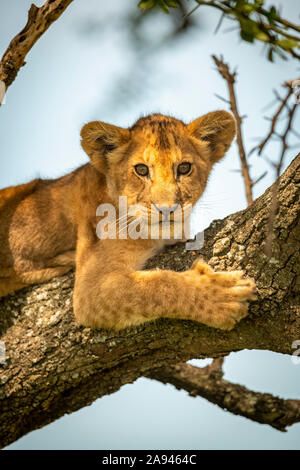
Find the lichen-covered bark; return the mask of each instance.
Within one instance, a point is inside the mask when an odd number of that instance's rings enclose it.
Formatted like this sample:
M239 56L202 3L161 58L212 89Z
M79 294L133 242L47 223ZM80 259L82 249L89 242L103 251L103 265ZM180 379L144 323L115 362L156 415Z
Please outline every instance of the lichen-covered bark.
M117 333L100 330L92 330L75 324L72 312L73 273L53 280L49 283L21 291L0 301L0 321L1 339L6 345L6 364L0 367L0 446L7 445L31 430L39 428L63 415L90 404L97 398L118 390L121 386L162 367L197 358L224 356L230 352L245 349L264 349L289 354L293 353L292 342L300 338L300 309L299 305L300 269L299 253L300 241L300 155L298 155L281 178L278 187L279 210L274 223L274 246L272 256L269 260L264 253L264 245L267 235L269 209L273 192L269 189L247 209L215 222L205 231L205 246L197 252L187 252L182 244L170 247L163 253L152 259L148 266L184 270L201 254L216 270L242 268L257 281L259 299L251 304L249 316L230 332L216 330L194 322L178 320L161 320Z

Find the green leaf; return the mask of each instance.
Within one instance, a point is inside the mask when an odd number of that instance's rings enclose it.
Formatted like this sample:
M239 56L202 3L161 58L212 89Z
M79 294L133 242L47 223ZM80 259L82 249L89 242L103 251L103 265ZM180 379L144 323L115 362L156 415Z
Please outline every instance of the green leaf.
M261 41L265 42L269 42L269 36L265 33L263 31L259 31L255 36L255 38Z
M273 47L270 47L268 53L268 60L272 62L273 62Z
M299 42L293 39L280 39L282 40L277 40L276 43L277 45L286 50L289 50L295 47L299 47Z
M246 4L240 9L245 13L250 13L255 10L255 6L254 5Z
M138 3L138 7L142 9L150 9L154 7L155 5L155 0L142 0Z
M247 5L247 0L234 0L232 1L233 5L235 2L235 7L239 9L242 9L243 8L246 3Z
M168 7L177 8L179 7L179 3L178 0L165 0L165 4L166 3Z
M166 13L169 14L169 10L164 0L156 0L156 3L159 8Z
M156 7L160 8L160 9L166 13L170 13L169 12L168 6L173 7L178 7L179 5L177 0L142 0L138 3L138 7L142 9L150 9Z
M276 6L273 6L269 9L271 10L267 13L267 17L270 24L274 24L275 20L277 16L277 11L275 7Z
M241 30L240 33L241 38L247 42L253 43L254 41L254 36L253 34L248 32L244 30Z
M260 31L258 25L253 21L249 19L247 20L240 18L240 25L241 29L240 34L242 39L248 42L249 42L253 43L255 38L260 34Z

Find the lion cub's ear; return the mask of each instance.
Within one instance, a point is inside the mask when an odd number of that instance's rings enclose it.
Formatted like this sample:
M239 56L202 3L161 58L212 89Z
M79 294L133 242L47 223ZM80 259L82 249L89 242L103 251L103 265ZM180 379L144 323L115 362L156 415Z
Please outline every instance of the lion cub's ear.
M191 136L203 141L208 142L211 153L211 162L214 163L221 159L228 149L236 133L236 123L232 114L226 111L222 110L211 112L193 121L187 127Z
M81 131L81 145L90 158L92 163L100 172L105 173L108 168L110 153L130 140L130 130L122 128L113 125L98 121L94 121L84 125Z

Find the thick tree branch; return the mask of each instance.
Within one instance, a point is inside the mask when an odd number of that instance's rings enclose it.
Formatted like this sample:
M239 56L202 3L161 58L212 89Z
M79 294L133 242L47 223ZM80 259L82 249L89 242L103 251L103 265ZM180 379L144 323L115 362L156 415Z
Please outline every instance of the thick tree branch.
M188 364L178 364L153 371L147 377L158 380L164 383L169 383L173 385L178 389L184 389L193 397L200 396L217 405L221 408L234 414L242 416L259 423L267 424L281 431L285 431L287 426L300 422L300 400L285 400L266 393L261 393L252 391L243 386L226 381L223 377L222 366L223 358L218 358L210 365L202 369Z
M25 63L25 58L28 53L36 42L49 27L52 23L56 21L73 0L48 0L43 6L39 8L32 4L28 13L28 19L26 24L22 31L13 38L3 56L0 63L0 81L4 82L6 90L10 86L15 79L19 70Z
M247 209L215 222L205 232L205 246L197 252L186 251L183 244L172 246L151 260L148 266L181 270L187 269L200 254L217 270L242 268L257 281L259 299L251 304L249 316L229 332L213 329L195 322L165 319L117 333L81 327L75 324L72 309L73 274L66 275L41 286L29 288L0 300L0 319L1 339L6 347L6 365L0 367L0 440L2 446L7 445L31 430L41 427L65 414L92 403L95 399L118 390L124 384L132 382L142 376L149 375L151 371L195 358L218 357L243 349L261 349L293 354L292 342L300 338L299 277L300 255L300 154L280 178L278 186L279 209L274 222L275 237L271 260L264 255L265 234L272 200L272 187Z

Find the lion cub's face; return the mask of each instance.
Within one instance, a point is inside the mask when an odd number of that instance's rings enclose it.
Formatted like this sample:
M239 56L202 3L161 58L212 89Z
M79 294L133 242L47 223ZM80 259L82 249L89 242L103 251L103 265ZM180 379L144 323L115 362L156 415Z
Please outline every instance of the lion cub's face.
M118 203L119 196L126 196L128 207L137 204L142 208L135 216L149 219L150 223L162 223L167 220L175 222L181 220L185 208L194 205L203 193L213 164L222 158L229 147L235 134L235 121L231 114L225 111L216 111L199 118L187 125L181 121L171 117L155 114L139 119L130 129L124 129L97 121L86 124L81 131L82 147L90 157L92 163L100 172L105 174L109 193L114 202Z

